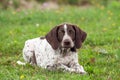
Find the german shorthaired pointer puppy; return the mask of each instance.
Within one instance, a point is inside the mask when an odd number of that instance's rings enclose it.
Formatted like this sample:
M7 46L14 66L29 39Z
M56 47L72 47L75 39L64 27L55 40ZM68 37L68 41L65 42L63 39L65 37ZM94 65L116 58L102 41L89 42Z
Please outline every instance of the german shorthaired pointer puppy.
M32 39L27 40L25 43L25 45L23 51L23 56L25 61L33 65L36 65L49 70L61 70L71 72L77 73L84 74L86 73L83 67L79 64L78 59L78 54L76 49L79 49L84 41L87 35L87 34L75 25L69 24L62 24L55 27L44 37L40 37Z

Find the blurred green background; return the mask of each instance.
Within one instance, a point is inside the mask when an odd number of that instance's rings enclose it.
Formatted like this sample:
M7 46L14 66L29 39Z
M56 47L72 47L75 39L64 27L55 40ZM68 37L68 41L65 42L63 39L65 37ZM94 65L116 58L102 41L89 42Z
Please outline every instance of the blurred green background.
M98 6L103 5L104 6L108 6L106 5L111 4L113 6L118 6L116 7L120 6L119 4L120 0L0 0L0 8L3 9L8 9L12 8L17 9L22 7L23 8L31 6L33 6L30 8L34 8L33 7L34 4L34 7L37 6L43 5L42 4L47 2L51 2L55 3L59 5L67 5L82 6L87 5Z
M120 0L0 0L0 80L119 80L120 78ZM88 74L87 75L83 75L71 73L56 71L50 71L43 69L40 68L36 66L32 66L28 64L25 66L21 66L16 63L19 59L20 60L24 62L22 55L22 50L24 46L25 41L29 39L35 38L40 36L44 36L46 34L54 27L59 24L63 23L65 22L75 24L87 33L87 37L82 47L78 50L79 62L85 69L86 70Z

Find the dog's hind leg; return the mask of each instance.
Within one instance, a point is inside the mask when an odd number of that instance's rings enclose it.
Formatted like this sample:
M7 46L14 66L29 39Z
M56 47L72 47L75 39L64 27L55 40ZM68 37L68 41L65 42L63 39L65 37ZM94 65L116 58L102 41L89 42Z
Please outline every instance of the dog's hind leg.
M25 61L33 65L36 65L37 64L36 61L35 53L33 44L31 44L28 40L27 42L26 40L25 45L23 49L23 57Z

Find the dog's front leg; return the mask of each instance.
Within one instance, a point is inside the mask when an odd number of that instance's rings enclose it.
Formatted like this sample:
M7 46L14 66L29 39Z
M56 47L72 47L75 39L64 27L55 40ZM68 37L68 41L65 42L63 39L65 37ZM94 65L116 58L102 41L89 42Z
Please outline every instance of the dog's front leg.
M86 74L86 72L83 67L83 65L82 67L79 63L75 63L73 62L69 64L70 68L74 69L75 71L75 73L84 74Z
M75 69L71 68L70 68L67 66L63 64L58 63L60 64L55 64L51 66L49 64L47 67L48 70L58 70L68 72L73 73L71 72L75 72Z
M75 72L75 69L71 68L70 68L67 66L63 64L58 64L57 69L60 70L67 72L71 72L69 73Z

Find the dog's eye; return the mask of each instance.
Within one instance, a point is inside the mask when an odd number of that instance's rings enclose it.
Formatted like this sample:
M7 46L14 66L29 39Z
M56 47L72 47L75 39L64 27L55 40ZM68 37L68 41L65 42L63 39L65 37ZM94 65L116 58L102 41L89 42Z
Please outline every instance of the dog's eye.
M73 31L71 30L69 30L69 33L73 33Z
M60 31L63 33L65 33L65 31L63 30Z

